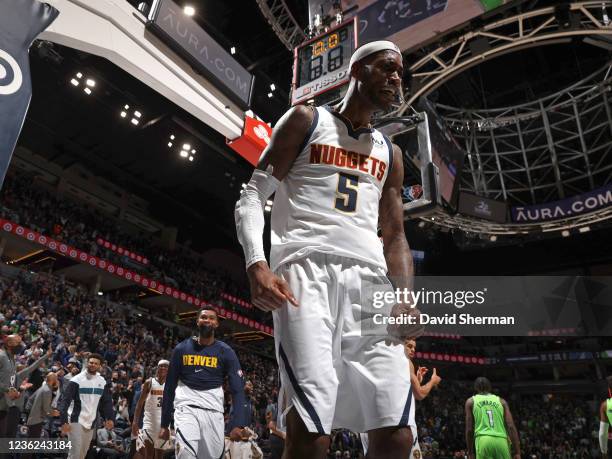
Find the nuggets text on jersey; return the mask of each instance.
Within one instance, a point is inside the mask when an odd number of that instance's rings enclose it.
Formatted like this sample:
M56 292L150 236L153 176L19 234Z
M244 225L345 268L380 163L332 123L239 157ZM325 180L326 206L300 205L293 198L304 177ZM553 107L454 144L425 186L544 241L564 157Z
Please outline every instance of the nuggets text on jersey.
M383 161L374 157L330 145L314 144L310 144L310 164L325 164L332 165L349 170L358 170L365 173L369 173L379 181L383 179L386 170L387 164Z

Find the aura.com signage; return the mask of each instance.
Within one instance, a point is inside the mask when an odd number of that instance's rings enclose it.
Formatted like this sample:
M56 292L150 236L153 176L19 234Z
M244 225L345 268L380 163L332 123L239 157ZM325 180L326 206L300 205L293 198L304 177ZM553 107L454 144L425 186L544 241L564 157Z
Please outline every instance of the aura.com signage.
M191 18L185 15L180 7L170 0L154 0L148 19L147 28L213 83L221 91L241 108L245 110L249 108L254 79L254 77L227 52L203 29Z

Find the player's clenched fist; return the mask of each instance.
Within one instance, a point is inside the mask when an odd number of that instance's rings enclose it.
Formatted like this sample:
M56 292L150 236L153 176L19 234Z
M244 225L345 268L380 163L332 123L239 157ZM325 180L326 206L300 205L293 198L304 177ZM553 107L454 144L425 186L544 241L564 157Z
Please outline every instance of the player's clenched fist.
M286 281L277 276L271 271L266 262L262 261L254 264L247 269L250 286L252 303L258 308L265 311L271 311L282 307L287 301L295 306L299 306Z

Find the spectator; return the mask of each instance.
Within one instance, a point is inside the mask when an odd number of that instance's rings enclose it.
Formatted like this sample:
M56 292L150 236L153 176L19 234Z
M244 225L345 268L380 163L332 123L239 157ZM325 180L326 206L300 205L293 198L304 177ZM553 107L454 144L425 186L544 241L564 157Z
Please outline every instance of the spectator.
M125 453L122 445L122 441L108 424L97 430L97 447L100 448L100 453L102 453L102 457L113 459L118 459L123 457Z
M66 366L67 372L64 377L64 380L67 384L70 380L81 372L81 366L80 362L76 359L71 359Z
M60 417L62 424L62 434L67 435L72 447L68 455L69 459L84 459L92 439L97 412L100 407L106 420L105 427L112 430L114 426L114 412L112 404L112 398L106 380L97 373L102 364L102 357L97 354L90 354L87 365L87 370L72 378L62 394L59 405Z

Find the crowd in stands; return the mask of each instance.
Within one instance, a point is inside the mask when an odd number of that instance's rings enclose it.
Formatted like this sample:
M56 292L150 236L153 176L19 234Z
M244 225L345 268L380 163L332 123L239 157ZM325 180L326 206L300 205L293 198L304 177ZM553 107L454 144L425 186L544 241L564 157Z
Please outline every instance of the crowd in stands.
M21 426L27 421L27 400L42 384L47 370L59 374L60 390L70 373L78 374L83 368L86 358L93 353L101 354L105 361L99 373L110 383L115 413L115 431L117 435L124 435L129 443L129 427L136 401L144 380L152 375L156 364L162 358L169 358L173 347L187 335L179 332L179 328L164 327L151 318L132 317L128 309L99 302L94 298L90 298L82 287L71 285L63 279L46 274L21 271L16 279L0 278L0 338L3 343L8 335L19 334L24 342L16 357L17 372L41 358L48 349L53 349L50 359L32 372L24 382L25 392L19 406ZM264 442L267 437L265 411L276 398L277 376L273 360L236 348L246 379L253 383L252 403L254 411L252 428ZM59 436L59 422L57 418L46 425L45 433L49 436Z
M33 186L37 181L31 177L22 173L7 175L0 196L0 218L5 218L84 251L136 271L164 284L171 286L213 304L217 304L263 323L269 324L270 318L261 314L259 310L243 308L221 298L220 294L224 292L247 301L250 295L245 288L219 272L208 269L199 255L188 248L178 247L172 251L164 249L155 244L153 236L142 232L130 234L115 217L103 214L95 208L73 201L64 197L60 198L47 191L41 186ZM149 264L143 265L125 255L120 254L97 244L98 237L114 243L148 258Z

